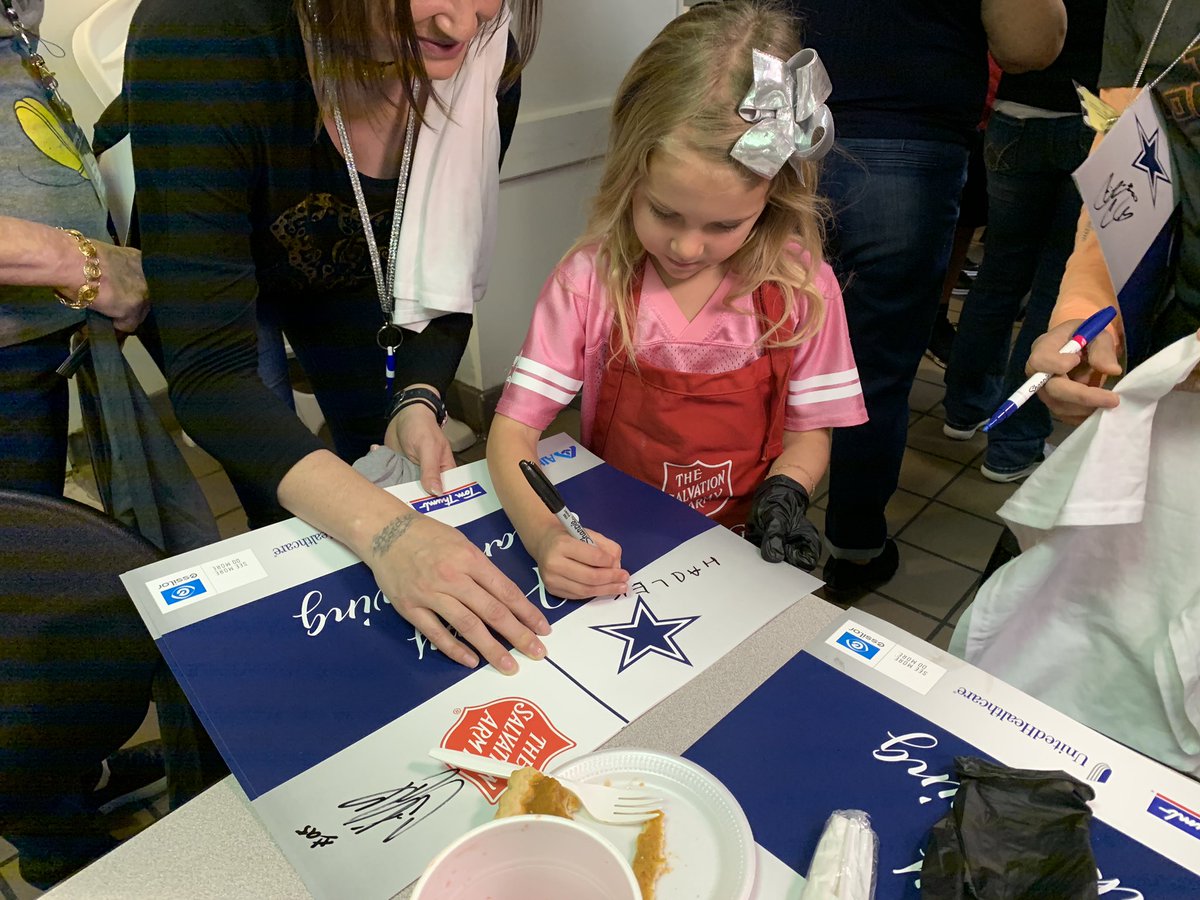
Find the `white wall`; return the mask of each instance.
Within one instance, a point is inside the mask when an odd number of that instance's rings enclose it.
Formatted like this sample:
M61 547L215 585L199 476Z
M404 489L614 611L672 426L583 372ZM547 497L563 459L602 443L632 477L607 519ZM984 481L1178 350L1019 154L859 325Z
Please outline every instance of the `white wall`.
M600 173L596 159L604 153L608 107L618 84L635 57L659 30L678 13L678 0L545 0L542 32L537 51L523 78L521 113L503 172L496 256L487 294L476 310L476 327L458 379L479 389L500 385L523 339L538 291L556 262L582 230L589 201Z
M543 29L536 53L524 75L521 113L503 172L496 257L487 295L477 309L476 327L458 378L476 389L500 385L525 333L537 293L553 266L582 229L588 203L599 174L597 159L604 152L608 106L616 87L637 54L680 9L679 0L543 0ZM74 30L105 0L47 0L42 35L69 51ZM103 107L68 54L68 59L50 59L80 123L87 132ZM135 354L131 362L149 393L165 387L156 370Z

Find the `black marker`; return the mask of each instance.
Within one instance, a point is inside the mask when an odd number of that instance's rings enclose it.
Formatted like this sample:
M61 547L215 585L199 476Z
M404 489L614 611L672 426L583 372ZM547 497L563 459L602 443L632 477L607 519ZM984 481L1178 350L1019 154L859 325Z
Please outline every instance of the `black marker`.
M540 498L571 535L582 542L590 544L595 543L582 527L578 519L566 506L565 502L553 484L545 475L535 461L521 460L520 468L527 481Z

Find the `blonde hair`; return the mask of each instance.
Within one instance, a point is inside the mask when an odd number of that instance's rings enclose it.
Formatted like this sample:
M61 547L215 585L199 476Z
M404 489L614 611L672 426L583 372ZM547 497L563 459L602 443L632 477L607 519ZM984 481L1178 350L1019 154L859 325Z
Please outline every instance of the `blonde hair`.
M798 22L776 5L758 0L729 0L697 6L667 25L639 56L621 84L613 104L605 168L584 234L566 255L595 246L597 273L611 301L628 358L636 365L633 343L634 317L633 282L646 253L634 230L632 208L634 191L647 172L653 152L681 145L705 158L735 167L750 185L759 183L760 177L729 156L733 146L750 126L737 111L753 80L752 52L755 48L786 60L799 50ZM785 302L781 320L768 323L762 341L773 346L794 346L818 332L825 319L825 302L811 275L822 266L824 203L816 193L817 167L807 162L802 165L803 177L786 163L771 181L766 208L744 244L727 262L739 281L731 298L753 292L766 281L779 285ZM776 333L796 315L798 296L807 298L807 316L791 336L775 340ZM788 248L795 241L807 251L807 261Z

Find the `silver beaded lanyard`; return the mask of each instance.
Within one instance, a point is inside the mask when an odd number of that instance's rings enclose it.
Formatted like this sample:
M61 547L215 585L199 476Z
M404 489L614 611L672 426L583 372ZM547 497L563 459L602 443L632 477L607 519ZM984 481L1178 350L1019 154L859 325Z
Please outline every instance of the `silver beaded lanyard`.
M1168 13L1174 0L1167 0L1162 14L1148 45L1132 86L1136 89L1140 83ZM1195 36L1172 62L1151 82L1142 90L1150 90L1169 73L1200 40L1200 31Z
M386 352L385 375L385 390L389 398L393 395L395 376L395 352L404 339L400 328L392 322L394 299L392 292L398 247L415 139L417 118L410 107L408 113L389 244L386 273L382 264L349 138L346 130L335 90L334 94L333 115L360 218L377 289L379 302L384 321L376 335L377 345ZM325 56L322 38L315 36L315 43L321 70L325 71ZM412 95L416 97L417 85L414 81Z
M14 44L28 73L42 88L46 97L48 106L71 141L102 208L107 208L105 194L99 167L89 142L75 121L71 108L58 90L59 85L57 79L35 47L36 35L31 36L21 22L11 0L0 0L5 17L12 27L14 34Z

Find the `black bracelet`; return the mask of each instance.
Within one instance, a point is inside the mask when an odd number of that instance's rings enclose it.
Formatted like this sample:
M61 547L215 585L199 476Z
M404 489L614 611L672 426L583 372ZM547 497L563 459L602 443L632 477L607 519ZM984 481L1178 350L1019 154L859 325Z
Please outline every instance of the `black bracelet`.
M447 417L447 413L445 405L441 398L435 391L426 388L412 387L404 390L397 396L388 415L389 422L405 407L418 403L427 407L434 414L438 425L442 427Z

